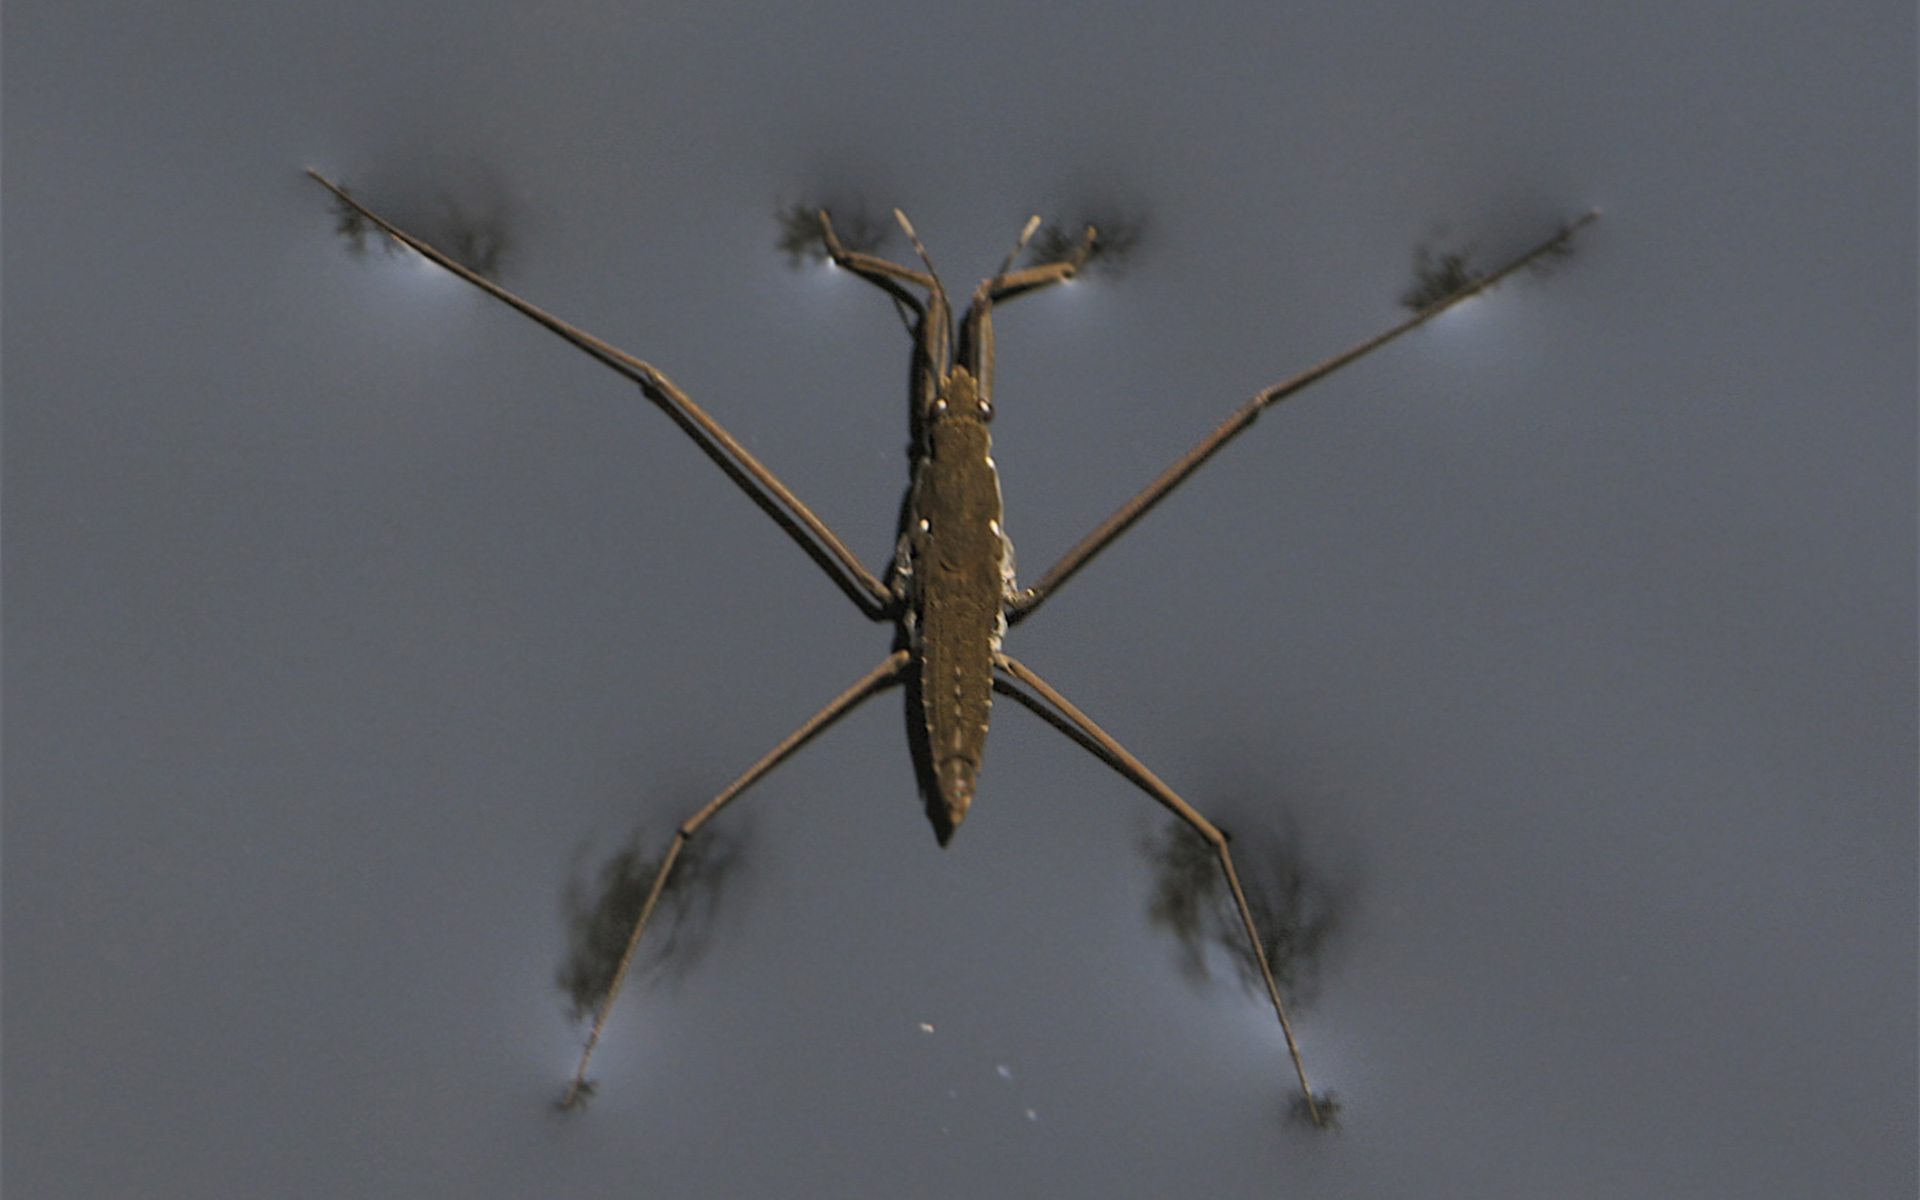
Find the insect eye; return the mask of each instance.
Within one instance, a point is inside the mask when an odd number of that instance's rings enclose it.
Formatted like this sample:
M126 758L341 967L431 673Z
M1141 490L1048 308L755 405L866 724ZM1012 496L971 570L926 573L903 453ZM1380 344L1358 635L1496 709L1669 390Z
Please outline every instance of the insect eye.
M948 406L947 402L943 397L935 400L933 410L936 415L943 415L947 412Z

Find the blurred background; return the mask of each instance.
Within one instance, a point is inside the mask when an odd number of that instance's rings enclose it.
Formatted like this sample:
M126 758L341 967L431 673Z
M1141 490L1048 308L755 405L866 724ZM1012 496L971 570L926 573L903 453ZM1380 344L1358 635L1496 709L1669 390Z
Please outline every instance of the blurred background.
M1906 1195L1915 1182L1915 16L1910 4L1007 5L25 3L8 6L5 53L5 1183L10 1196L1684 1196ZM1027 217L1123 216L1140 234L1127 262L999 313L996 456L1028 580L1246 396L1395 321L1422 245L1498 260L1597 204L1607 213L1551 277L1516 279L1274 411L1063 590L1007 644L1277 872L1302 871L1339 911L1297 1023L1309 1073L1346 1106L1330 1136L1288 1122L1292 1077L1272 1014L1214 951L1193 962L1153 919L1155 806L1029 713L1000 704L973 815L943 852L919 810L896 693L868 704L771 777L722 821L732 868L674 957L620 999L584 1115L549 1112L580 1045L554 974L567 948L567 904L636 833L648 847L889 648L875 628L632 385L420 260L348 248L310 166L407 224L488 253L507 287L664 369L880 569L905 481L907 338L883 297L847 274L782 256L775 213L794 203L908 212L955 292L994 269Z

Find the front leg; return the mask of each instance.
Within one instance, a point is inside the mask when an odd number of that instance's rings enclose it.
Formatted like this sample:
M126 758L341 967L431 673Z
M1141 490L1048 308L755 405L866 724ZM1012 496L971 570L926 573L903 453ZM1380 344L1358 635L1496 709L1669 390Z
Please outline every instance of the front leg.
M976 287L962 327L961 356L977 381L980 393L990 404L993 393L994 345L992 310L996 303L1071 280L1085 263L1096 243L1097 234L1093 225L1086 226L1082 240L1075 251L1065 259L1012 272L1007 269L1026 244L1041 218L1036 216L1030 220L1014 250L997 274Z
M830 259L835 265L854 272L891 295L924 319L927 306L902 284L923 289L931 296L939 294L939 285L932 273L916 271L869 253L849 250L842 244L833 228L830 215L824 208L817 213L822 237Z

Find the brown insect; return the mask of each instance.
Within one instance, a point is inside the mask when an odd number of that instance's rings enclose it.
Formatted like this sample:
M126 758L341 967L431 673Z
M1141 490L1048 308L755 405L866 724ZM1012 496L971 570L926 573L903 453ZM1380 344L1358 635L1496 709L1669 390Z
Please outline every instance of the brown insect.
M825 210L817 217L829 260L887 292L910 315L914 336L911 394L911 476L893 563L877 578L805 504L657 369L541 310L366 209L345 190L311 169L309 175L332 191L350 221L361 220L520 311L631 380L797 542L869 618L895 625L894 648L884 660L828 703L678 826L652 882L561 1105L571 1107L591 1093L586 1067L647 925L684 847L708 821L799 748L869 697L898 684L906 690L910 750L929 819L942 846L952 838L975 796L994 691L1021 703L1135 784L1198 834L1217 858L1289 1049L1305 1112L1316 1126L1326 1123L1328 1100L1312 1092L1291 1026L1229 848L1228 838L1071 702L1001 648L1004 635L1268 408L1537 261L1565 250L1575 234L1599 215L1590 211L1523 255L1487 274L1445 279L1409 319L1287 380L1259 392L1085 537L1028 588L1016 583L991 445L994 304L1074 278L1095 248L1099 234L1091 225L1061 261L1012 269L1041 220L1033 217L998 272L978 285L958 323L929 257L904 215L894 212L926 270L916 270L842 245Z

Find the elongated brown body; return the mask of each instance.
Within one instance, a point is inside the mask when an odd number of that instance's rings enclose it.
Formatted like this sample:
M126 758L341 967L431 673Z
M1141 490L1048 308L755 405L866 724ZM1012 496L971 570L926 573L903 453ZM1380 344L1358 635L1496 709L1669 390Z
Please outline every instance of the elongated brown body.
M943 845L966 814L974 791L989 724L993 656L1005 630L1004 605L1012 575L1011 548L1001 527L1002 503L987 424L991 409L965 366L951 369L926 417L906 510L897 577L904 587L909 646L918 662L917 701L908 707L913 742L925 739L918 765L929 816Z

